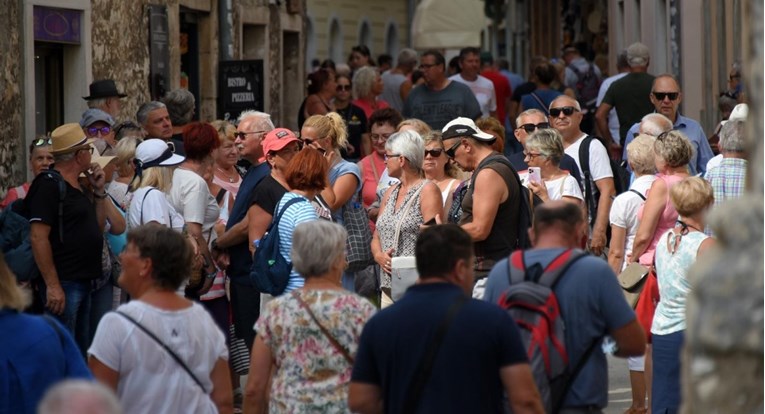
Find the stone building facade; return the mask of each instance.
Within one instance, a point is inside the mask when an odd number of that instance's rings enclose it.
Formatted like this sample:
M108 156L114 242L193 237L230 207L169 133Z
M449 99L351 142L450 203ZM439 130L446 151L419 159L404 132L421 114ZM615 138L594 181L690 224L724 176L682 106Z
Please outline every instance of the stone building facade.
M221 61L259 60L262 66L255 109L268 111L276 124L294 128L295 117L302 98L305 73L305 0L148 0L122 1L100 0L3 0L0 23L8 35L0 37L0 106L0 197L10 187L28 179L26 148L36 135L49 132L62 123L76 122L87 107L83 97L88 95L88 86L94 79L115 79L119 89L129 96L122 100L121 120L133 119L140 103L159 98L164 91L186 87L196 96L196 116L199 120L210 121L224 116L219 80Z

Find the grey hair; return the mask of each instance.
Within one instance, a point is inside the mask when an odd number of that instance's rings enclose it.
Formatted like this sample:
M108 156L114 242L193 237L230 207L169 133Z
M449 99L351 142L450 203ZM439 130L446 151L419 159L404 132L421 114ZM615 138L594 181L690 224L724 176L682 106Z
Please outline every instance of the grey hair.
M72 151L70 152L62 153L53 155L54 163L61 163L70 161L74 159L77 152L78 151Z
M97 99L92 99L87 101L87 104L88 108L95 109L100 109L106 106L107 100L110 98L95 98Z
M639 133L657 137L661 134L669 131L673 129L673 124L671 120L662 114L658 113L651 113L646 115L641 119L641 123L639 125Z
M327 274L332 266L345 251L347 232L343 226L324 220L313 220L298 225L294 230L291 249L291 258L295 270L305 278Z
M648 175L655 174L656 170L653 147L654 145L655 137L647 134L640 134L626 146L627 159L632 169L636 174L643 175Z
M368 96L371 93L374 82L379 74L375 68L370 66L366 66L359 69L354 73L352 82L353 96L356 99Z
M736 119L734 120L730 120L725 123L721 129L719 135L719 146L721 151L728 152L741 152L745 151L745 128L746 124L744 120Z
M246 110L239 114L237 121L237 125L242 122L248 119L253 118L258 118L262 125L269 128L272 131L275 127L271 119L270 114L264 112L253 110Z
M563 138L558 130L551 128L547 128L543 129L537 129L527 137L525 146L527 151L536 150L543 156L551 161L555 165L559 165L561 159L564 153L563 142Z
M516 119L516 127L520 127L520 121L521 117L525 116L529 116L534 114L538 114L540 115L547 120L547 116L544 112L540 110L535 108L531 108L524 111L519 114Z
M402 156L408 160L411 166L418 171L422 171L422 167L424 159L425 146L422 137L416 131L410 130L404 131L392 134L388 139L385 145L385 149L394 153Z
M578 112L581 112L581 106L577 100L567 95L561 95L557 97L549 104L548 110L553 108L553 105L559 100L563 99L567 99L571 101L572 103L571 107L572 106L576 108Z
M188 124L192 119L194 113L195 101L194 95L186 89L180 88L168 92L161 100L167 107L171 122L175 126L180 126Z
M148 119L149 114L155 110L165 108L167 108L165 104L161 102L157 101L151 101L141 105L136 113L136 117L137 121L140 125L145 126Z
M37 414L76 414L84 412L96 412L104 414L122 414L122 409L114 392L99 382L79 379L67 379L56 384L47 391L38 406Z
M406 66L412 66L416 65L418 60L418 56L417 52L413 49L409 48L403 48L399 53L397 57L397 65Z

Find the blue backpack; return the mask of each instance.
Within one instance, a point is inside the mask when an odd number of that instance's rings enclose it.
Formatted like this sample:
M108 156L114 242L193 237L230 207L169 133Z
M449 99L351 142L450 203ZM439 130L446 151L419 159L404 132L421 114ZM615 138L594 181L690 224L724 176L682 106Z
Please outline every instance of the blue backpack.
M291 205L300 202L306 202L305 198L299 197L288 200L280 212L276 215L265 233L256 246L252 267L250 273L250 278L255 288L260 292L276 296L282 294L286 288L292 268L292 263L283 257L279 251L280 239L278 227L281 217Z

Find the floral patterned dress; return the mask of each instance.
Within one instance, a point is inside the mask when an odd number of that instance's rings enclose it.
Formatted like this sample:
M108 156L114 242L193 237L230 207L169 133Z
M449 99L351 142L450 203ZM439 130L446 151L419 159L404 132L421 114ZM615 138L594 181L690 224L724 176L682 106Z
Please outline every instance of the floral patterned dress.
M272 378L269 413L349 413L347 399L352 367L321 331L307 312L292 295L283 295L269 302L255 325L256 333L270 349L275 367ZM375 307L364 298L344 290L311 290L299 289L298 293L321 323L342 346L355 356L362 328L375 311Z

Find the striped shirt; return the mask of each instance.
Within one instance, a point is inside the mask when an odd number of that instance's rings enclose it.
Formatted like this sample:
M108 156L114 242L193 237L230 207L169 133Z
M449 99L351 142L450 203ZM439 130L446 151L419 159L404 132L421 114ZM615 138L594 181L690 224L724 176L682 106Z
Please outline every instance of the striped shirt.
M283 210L285 204L290 200L297 198L302 198L307 202L298 202L291 205L283 214L278 225L279 237L279 250L281 255L291 263L291 255L290 255L294 230L301 223L316 220L319 218L313 206L305 197L291 192L286 192L277 205L274 217ZM286 288L284 294L300 287L304 286L304 278L293 268Z

